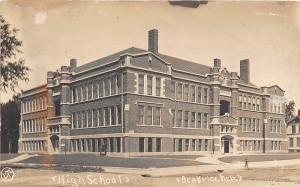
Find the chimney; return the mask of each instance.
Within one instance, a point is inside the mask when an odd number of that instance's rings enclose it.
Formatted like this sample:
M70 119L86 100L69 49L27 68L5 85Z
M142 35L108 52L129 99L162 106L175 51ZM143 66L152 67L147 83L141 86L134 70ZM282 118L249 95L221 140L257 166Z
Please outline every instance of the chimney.
M77 66L77 59L71 59L70 62L70 67L72 68L76 68Z
M242 79L245 83L249 83L250 81L250 70L249 59L244 59L246 60L241 60L240 63L240 75L241 81Z
M148 51L150 51L155 54L158 54L158 30L154 29L153 29L149 31L148 32Z
M214 61L214 67L221 68L221 59L215 58Z

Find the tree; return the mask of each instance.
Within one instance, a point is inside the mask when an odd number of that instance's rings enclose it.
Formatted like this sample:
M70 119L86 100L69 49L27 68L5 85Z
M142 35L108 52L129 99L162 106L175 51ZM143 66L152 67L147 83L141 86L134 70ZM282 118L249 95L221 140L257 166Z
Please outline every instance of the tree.
M1 152L4 153L11 152L9 153L14 153L18 151L19 128L20 118L21 106L21 102L19 98L20 94L13 96L13 99L10 100L6 103L1 103Z
M292 100L291 102L290 100L288 104L286 104L285 111L285 120L286 122L293 118L294 117L295 107L295 102Z
M11 28L10 24L6 22L2 15L0 15L0 35L1 47L0 60L1 64L0 69L1 75L0 80L1 78L0 85L0 91L6 93L9 88L13 93L18 85L19 81L28 81L28 72L31 70L23 63L26 61L18 56L23 52L20 49L22 45L22 41L21 41L15 36L19 30L15 28Z

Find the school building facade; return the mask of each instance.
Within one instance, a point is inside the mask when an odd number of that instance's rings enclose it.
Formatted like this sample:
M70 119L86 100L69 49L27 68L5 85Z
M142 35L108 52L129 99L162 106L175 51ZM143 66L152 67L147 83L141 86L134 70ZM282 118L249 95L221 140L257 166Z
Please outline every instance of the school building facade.
M158 53L158 31L154 29L148 32L148 50L141 49L132 47L86 64L77 67L77 59L71 59L69 66L61 66L59 70L47 72L47 84L22 92L22 110L20 127L19 152L63 153L68 152L98 152L105 149L109 152L154 154L173 153L208 154L259 152L287 152L287 146L286 125L284 121L284 110L285 104L284 91L278 86L260 87L250 82L250 60L240 60L240 74L232 72L221 66L221 59L214 59L211 67Z
M299 108L297 115L291 119L287 122L287 128L288 146L288 152L300 152L300 110Z

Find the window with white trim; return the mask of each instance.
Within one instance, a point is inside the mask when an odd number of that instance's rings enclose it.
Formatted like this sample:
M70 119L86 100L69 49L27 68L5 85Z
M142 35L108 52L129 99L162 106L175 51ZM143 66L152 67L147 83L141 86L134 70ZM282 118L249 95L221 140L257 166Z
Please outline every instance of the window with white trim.
M160 77L156 77L156 96L161 96L161 78Z
M176 89L177 90L176 97L177 100L182 100L182 94L183 84L181 83L177 83L176 86L177 86Z
M152 125L153 123L153 107L151 106L147 106L146 109L146 125Z
M193 85L192 84L190 91L191 92L190 95L191 96L190 99L191 102L196 102L196 87Z
M189 85L188 84L184 84L184 99L183 97L184 101L188 101L189 99Z
M153 89L152 91L153 87L153 77L149 75L147 77L147 95L153 95Z
M144 94L144 75L143 74L139 74L138 77L138 93L140 94Z
M202 103L202 87L198 86L197 89L197 101L198 103Z

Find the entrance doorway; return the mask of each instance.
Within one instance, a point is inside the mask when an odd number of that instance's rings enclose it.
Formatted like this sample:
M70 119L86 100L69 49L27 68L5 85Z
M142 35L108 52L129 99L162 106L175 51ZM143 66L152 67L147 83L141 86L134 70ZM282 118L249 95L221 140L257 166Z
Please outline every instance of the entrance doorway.
M224 139L224 153L229 153L229 140L228 139Z
M233 151L233 137L228 135L224 136L221 138L222 145L222 149L223 153L232 153Z
M50 138L51 142L54 152L58 152L59 150L59 137L56 135L52 135Z

